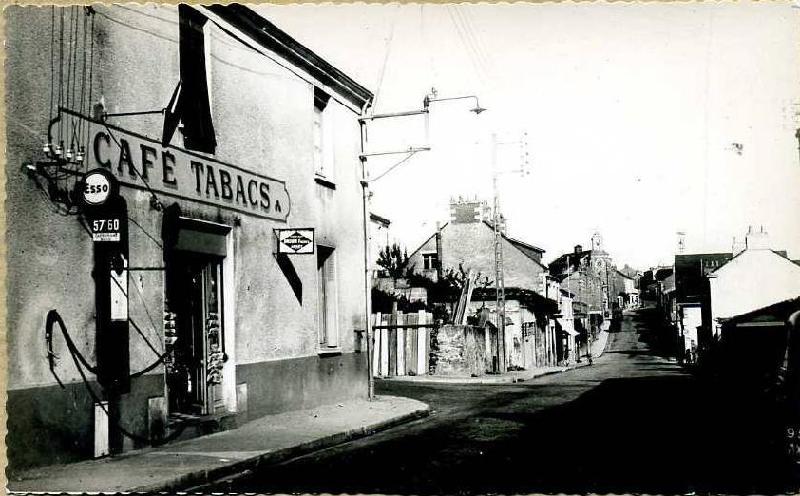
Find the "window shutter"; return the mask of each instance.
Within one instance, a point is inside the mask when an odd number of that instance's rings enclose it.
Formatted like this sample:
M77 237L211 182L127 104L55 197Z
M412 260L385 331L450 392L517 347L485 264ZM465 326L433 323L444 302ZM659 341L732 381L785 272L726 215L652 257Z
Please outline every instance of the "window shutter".
M188 5L179 5L180 33L179 47L180 53L180 90L177 95L176 112L183 124L184 146L189 149L213 154L217 145L214 127L212 121L206 67L207 63L205 49L206 43L203 27L207 20L203 15ZM168 137L170 129L165 129L163 140ZM174 124L174 116L171 116L170 125Z
M329 347L339 347L337 310L338 306L338 300L336 278L335 256L332 252L324 262L325 293L326 305L325 309L326 333L326 345Z
M318 290L318 308L317 313L319 333L319 340L320 344L325 344L327 340L326 324L327 316L326 307L327 309L326 298L326 282L324 272L325 261L318 259L318 263L317 278L318 282L317 286ZM318 257L321 256L318 249Z

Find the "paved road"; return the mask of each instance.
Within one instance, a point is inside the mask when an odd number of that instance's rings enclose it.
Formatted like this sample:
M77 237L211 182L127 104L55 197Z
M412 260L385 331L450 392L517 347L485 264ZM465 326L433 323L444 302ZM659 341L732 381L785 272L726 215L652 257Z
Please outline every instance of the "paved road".
M639 317L626 316L619 332L611 335L606 353L591 366L518 384L474 386L379 383L379 393L410 396L430 403L435 413L430 417L376 435L221 482L204 490L224 491L431 494L594 492L601 493L761 493L788 492L786 469L773 445L767 443L765 414L749 404L720 393L686 373L647 343L659 342Z

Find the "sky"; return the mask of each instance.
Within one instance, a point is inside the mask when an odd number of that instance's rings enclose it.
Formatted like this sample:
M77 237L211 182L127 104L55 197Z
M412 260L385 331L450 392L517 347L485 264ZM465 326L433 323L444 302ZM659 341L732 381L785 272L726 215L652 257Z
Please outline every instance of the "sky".
M472 99L432 103L427 136L423 119L414 117L377 121L370 125L367 151L404 150L411 146L431 146L385 174L404 154L369 158L373 211L392 220L392 235L411 251L448 218L451 197L492 199L492 169L498 170L498 195L510 235L546 249L545 262L579 244L587 246L596 230L619 266L627 264L640 269L671 262L677 249L677 232L685 232L686 253L730 251L733 236L742 236L750 225L767 229L774 248L788 250L791 258L800 258L800 161L794 131L800 123L800 8L788 3L597 3L487 4L259 5L254 9L376 94L375 113L420 109L425 95L435 86L440 98L476 95L487 111L476 116ZM498 144L492 160L492 135Z

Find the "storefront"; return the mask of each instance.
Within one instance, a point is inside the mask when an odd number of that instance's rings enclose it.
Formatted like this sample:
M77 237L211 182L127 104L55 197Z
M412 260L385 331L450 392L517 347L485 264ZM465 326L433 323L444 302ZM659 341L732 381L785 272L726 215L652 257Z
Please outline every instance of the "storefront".
M372 99L371 93L251 10L241 6L108 6L53 8L13 7L7 10L8 177L7 194L9 392L8 451L12 468L80 460L115 450L115 432L124 451L162 441L189 425L203 424L199 431L226 427L272 413L367 396L366 358L358 347L364 312L364 246L358 117ZM81 199L86 173L102 169L117 183L124 214L111 219L89 217ZM279 250L279 234L288 231L292 252ZM116 243L110 269L98 253L113 252ZM103 426L113 433L104 439Z

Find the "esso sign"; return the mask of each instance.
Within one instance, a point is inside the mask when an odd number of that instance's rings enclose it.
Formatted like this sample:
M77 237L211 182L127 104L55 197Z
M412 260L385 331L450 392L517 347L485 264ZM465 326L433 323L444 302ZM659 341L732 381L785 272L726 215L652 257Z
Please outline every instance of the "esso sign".
M113 182L114 180L109 173L103 170L94 170L87 173L83 182L83 189L81 193L84 203L91 206L101 205L105 203L113 193L114 186Z

